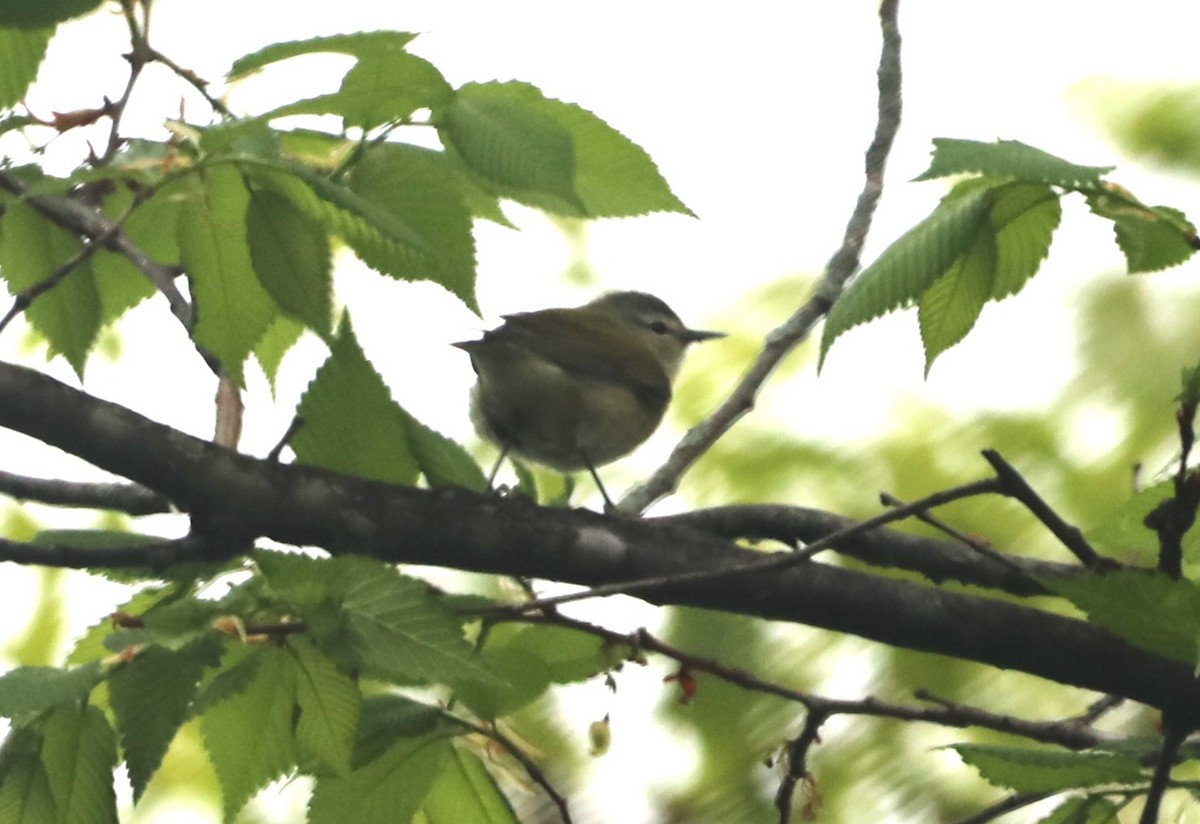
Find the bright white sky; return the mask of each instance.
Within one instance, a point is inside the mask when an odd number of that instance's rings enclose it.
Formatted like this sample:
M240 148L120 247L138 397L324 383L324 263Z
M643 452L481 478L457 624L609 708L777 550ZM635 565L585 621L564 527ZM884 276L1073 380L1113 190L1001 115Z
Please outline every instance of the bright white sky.
M676 192L700 217L663 216L601 222L590 230L588 252L602 289L641 288L661 294L691 324L706 327L751 284L819 271L835 248L861 185L862 156L874 124L878 32L874 2L794 2L747 0L732 6L668 0L616 0L595 4L543 1L380 3L376 0L341 0L337 3L157 0L152 40L159 50L208 79L218 80L234 58L270 42L378 27L423 32L410 48L439 67L452 82L517 78L590 109L648 150ZM1015 138L1081 163L1108 165L1120 160L1076 114L1067 94L1073 83L1100 73L1135 79L1195 78L1200 4L1183 0L964 3L959 0L905 0L900 11L904 46L904 119L867 260L924 215L943 191L939 183L907 184L926 167L932 137ZM1120 272L1121 260L1107 230L1097 230L1070 207L1045 271L1018 297L985 310L977 332L941 359L926 382L914 316L900 315L852 332L835 347L821 378L808 377L780 393L797 427L844 437L870 433L905 397L930 396L954 408L1037 406L1071 375L1071 345L1060 319L1070 291L1097 272ZM437 289L399 284L346 268L343 281L360 337L402 403L455 438L469 434L464 398L472 376L463 354L445 345L472 335L506 311L579 303L591 296L560 281L571 250L536 214L512 210L523 231L478 227L481 321ZM211 435L211 378L190 352L160 301L153 301L123 333L127 355L118 368L98 361L90 365L86 388L198 435ZM29 103L37 114L88 107L119 94L125 78L123 23L103 15L63 29ZM341 76L327 63L294 61L234 91L232 107L247 112L335 87ZM281 383L279 406L272 406L260 381L250 388L245 449L261 454L278 438L310 373L297 367ZM159 136L162 119L176 116L180 86L156 69L131 107L129 124L145 136ZM1196 218L1200 205L1194 186L1124 164L1114 177L1148 202L1176 204ZM598 790L624 779L617 750L597 765ZM1159 289L1185 288L1196 273L1195 263L1156 277ZM22 577L5 571L1 600L21 610ZM645 776L651 784L688 765L663 741L662 774ZM17 358L20 331L0 336L0 358ZM63 137L51 156L72 166L78 147ZM50 457L31 470L55 475L76 466ZM0 437L0 448L17 455L27 442ZM296 364L312 366L323 356L315 345ZM204 116L204 106L187 94L189 116ZM1032 326L1042 331L1029 345L1014 344ZM72 373L58 360L51 371L70 382ZM302 91L278 85L293 76L306 85ZM93 619L98 609L90 605L72 618Z

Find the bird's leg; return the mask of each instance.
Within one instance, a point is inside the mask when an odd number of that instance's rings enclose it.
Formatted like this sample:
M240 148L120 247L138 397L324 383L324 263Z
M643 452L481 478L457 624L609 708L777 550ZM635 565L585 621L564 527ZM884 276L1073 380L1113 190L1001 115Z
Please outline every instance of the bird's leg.
M492 492L495 490L494 481L503 462L509 451L509 447L507 444L502 447L499 455L491 471L488 476L487 483L487 492Z
M616 506L608 495L591 460L586 454L581 452L587 468L593 479L604 501L604 510L605 514L612 514L617 511Z

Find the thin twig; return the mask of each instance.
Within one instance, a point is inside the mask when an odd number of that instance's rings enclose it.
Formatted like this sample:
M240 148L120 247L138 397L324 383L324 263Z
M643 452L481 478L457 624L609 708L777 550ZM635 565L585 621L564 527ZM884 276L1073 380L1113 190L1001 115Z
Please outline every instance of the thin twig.
M0 334L17 317L29 307L35 299L57 286L75 269L90 258L111 239L111 235L87 242L73 255L42 280L23 290L15 296L13 304L3 318L0 318ZM114 226L113 231L119 231L119 226Z
M556 790L538 764L510 739L494 727L485 727L448 712L442 712L443 717L455 724L498 743L504 750L520 764L531 780L538 784L558 809L560 818L563 824L572 824L568 799Z
M1006 796L999 801L965 818L959 820L956 824L986 824L1006 814L1038 802L1049 797L1054 793L1013 793Z
M938 518L927 512L916 512L913 517L922 522L939 530L988 560L1001 564L1015 571L1025 574L1018 563L1004 554L995 550L985 542L969 536ZM887 506L895 507L904 505L904 501L884 491L880 496L881 503Z
M1018 500L1073 554L1087 567L1094 570L1114 567L1115 562L1102 556L1091 546L1078 528L1068 523L1049 506L1011 464L1006 461L996 450L986 449L981 453L996 472L997 479L1002 483L1001 493Z
M791 818L792 803L796 785L810 776L807 764L808 752L814 744L820 743L819 730L828 718L828 713L810 711L806 717L804 726L800 734L790 742L785 756L786 771L775 796L774 804L779 814L778 821L782 824L788 824Z
M809 336L840 294L845 283L859 268L862 251L876 206L882 194L886 162L900 124L901 110L901 39L897 23L898 0L883 0L879 12L883 38L878 74L877 123L874 136L865 156L865 182L845 231L842 244L830 259L825 273L806 302L786 321L766 336L763 348L726 400L707 418L692 428L677 445L665 463L646 480L628 491L617 507L625 513L639 513L675 489L682 474L742 417L753 407L756 395L782 359Z

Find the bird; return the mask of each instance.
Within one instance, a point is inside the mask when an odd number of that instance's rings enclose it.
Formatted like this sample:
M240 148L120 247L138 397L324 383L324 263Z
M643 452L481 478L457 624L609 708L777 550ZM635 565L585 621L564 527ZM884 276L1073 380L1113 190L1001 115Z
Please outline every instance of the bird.
M641 291L613 291L575 308L552 308L503 316L503 323L477 339L452 344L468 353L477 378L470 395L470 417L479 434L499 447L501 453L488 479L489 490L506 455L515 455L566 474L588 469L610 511L615 509L595 469L628 454L650 437L661 423L672 395L672 385L687 349L692 343L723 337L725 333L689 329L662 299Z

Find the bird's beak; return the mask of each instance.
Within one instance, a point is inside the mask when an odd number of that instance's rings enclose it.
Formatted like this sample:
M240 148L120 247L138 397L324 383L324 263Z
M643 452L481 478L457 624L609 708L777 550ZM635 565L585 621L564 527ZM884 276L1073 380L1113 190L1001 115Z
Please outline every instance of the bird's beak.
M685 329L680 332L680 339L686 343L690 343L725 337L726 333L721 332L700 330Z

